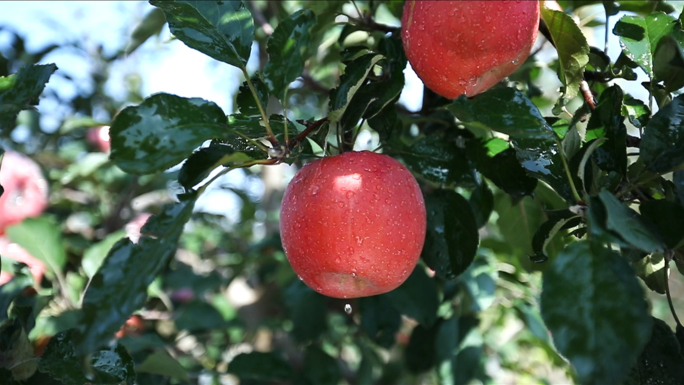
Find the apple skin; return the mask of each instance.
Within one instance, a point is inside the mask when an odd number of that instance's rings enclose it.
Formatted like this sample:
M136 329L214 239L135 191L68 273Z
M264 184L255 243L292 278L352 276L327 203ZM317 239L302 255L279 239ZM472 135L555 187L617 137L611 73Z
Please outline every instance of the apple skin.
M4 187L4 192L0 198L0 235L4 234L6 227L20 222L25 218L38 216L44 211L48 204L48 186L40 168L33 160L21 154L8 150L4 155L0 169L0 185Z
M46 270L45 264L40 260L32 256L23 248L17 244L12 242L6 236L0 236L0 255L4 258L8 258L27 265L37 284L41 282ZM4 271L0 275L0 286L8 282L12 279L12 274Z
M282 203L280 219L280 232L285 253L294 270L305 284L323 295L339 298L354 298L375 295L393 290L406 280L415 268L424 244L426 228L426 212L422 193L414 177L401 163L386 155L364 151L346 153L317 160L307 164L298 172L286 189Z
M449 99L454 99L463 94L470 97L485 91L519 68L528 57L537 35L540 12L539 1L434 1L406 0L402 20L402 37L407 58L415 72L429 89Z
M110 151L111 147L109 132L109 126L99 126L88 129L86 133L86 137L88 142L94 145L102 152L107 153Z

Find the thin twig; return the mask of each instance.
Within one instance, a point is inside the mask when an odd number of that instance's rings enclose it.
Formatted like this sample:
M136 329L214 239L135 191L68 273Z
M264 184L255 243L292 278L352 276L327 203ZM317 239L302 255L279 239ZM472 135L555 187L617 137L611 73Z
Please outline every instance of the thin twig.
M307 126L305 130L298 134L298 135L287 142L287 148L291 149L303 141L304 141L307 136L312 132L316 130L321 127L324 123L328 121L327 117L318 120L314 122Z
M672 300L669 285L669 273L668 275L669 267L669 263L672 258L666 254L665 257L665 265L664 269L666 294L669 306L674 319L676 323L679 327L683 327L676 313Z
M273 35L274 29L267 20L262 12L259 8L255 3L254 0L249 0L248 3L251 11L254 18L267 36Z

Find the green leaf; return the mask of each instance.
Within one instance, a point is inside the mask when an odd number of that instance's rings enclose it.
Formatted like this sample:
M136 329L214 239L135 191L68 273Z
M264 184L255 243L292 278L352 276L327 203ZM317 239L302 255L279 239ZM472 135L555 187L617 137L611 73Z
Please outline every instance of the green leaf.
M188 375L186 370L177 360L170 356L168 352L162 349L163 350L158 350L146 357L142 363L137 366L136 371L139 373L146 373L157 374L175 379L181 381L188 381Z
M9 227L6 231L10 239L14 242L18 244L34 257L42 261L49 267L49 271L52 275L61 273L66 262L66 254L63 247L60 227L50 218L44 216L37 218L27 218L19 224Z
M625 95L623 102L623 115L627 116L631 124L638 128L642 128L646 126L651 117L651 112L649 108L645 105L643 101L636 99L629 95Z
M250 352L252 353L243 353L236 356L228 365L228 372L234 374L242 380L281 381L285 381L290 380L293 376L293 370L284 360L274 353Z
M101 384L118 384L125 383L129 385L134 385L136 378L135 365L132 358L122 345L117 344L116 346L110 349L105 349L98 351L91 355L90 360L90 365L94 372L94 382Z
M38 104L38 99L50 77L57 69L56 64L49 64L45 65L29 65L21 67L16 74L11 75L7 77L0 77L0 131L9 130L14 129L17 116L20 111L29 109Z
M671 201L661 200L655 200L646 202L640 205L639 210L642 216L654 224L668 249L676 249L684 240L684 221L681 220L684 218L684 206Z
M584 35L571 16L563 12L552 10L542 5L541 10L541 17L546 24L558 53L558 58L562 72L562 80L565 86L564 98L570 99L578 95L580 84L584 79L584 70L589 60L589 46Z
M656 113L646 126L642 139L640 147L640 157L649 170L660 173L672 171L683 166L684 162L684 127L681 123L684 116L684 95L679 95Z
M478 229L472 208L467 200L459 194L451 190L434 190L432 193L424 194L427 216L427 226L426 239L422 254L422 258L428 266L436 272L437 276L448 279L452 279L465 271L472 262L477 250L479 240Z
M545 262L549 257L549 253L547 247L557 234L562 230L574 227L580 224L581 219L571 214L566 216L559 216L548 220L541 225L536 232L532 240L532 246L534 254L531 257L534 262Z
M443 384L449 384L462 385L469 384L479 374L482 363L481 355L482 355L481 337L477 331L477 319L470 317L454 317L441 323L437 337L436 352L438 368L437 373Z
M495 297L496 281L498 274L495 265L489 260L479 255L468 268L458 279L466 289L470 296L469 301L464 301L463 309L468 309L473 312L477 313L486 310L494 303Z
M639 356L636 363L632 368L629 374L629 378L624 385L672 384L680 384L684 383L684 354L675 334L665 322L657 318L653 318L653 327L650 339Z
M684 86L684 53L678 41L673 36L663 36L658 43L653 60L654 73L656 81L663 81L665 87L668 92L672 92L678 90Z
M34 356L32 347L25 330L20 321L16 319L12 322L6 322L0 325L0 368L7 369L11 371L10 379L21 381L27 380L36 372L38 365Z
M405 315L414 319L424 325L430 325L437 319L437 312L439 305L439 300L435 281L428 277L423 266L418 265L404 283L394 290L386 294L389 299L394 305L395 308Z
M13 278L8 282L0 286L0 324L8 318L8 311L10 306L16 297L20 295L25 288L32 286L34 282L32 276L28 267L23 267L21 271L15 272Z
M337 122L341 119L355 94L365 81L367 76L373 68L383 57L382 55L372 54L368 54L358 58L346 65L345 72L340 78L340 83L338 87L331 91L330 96L329 108L330 112L328 117L331 122Z
M623 16L616 24L613 30L613 34L620 37L620 41L623 52L628 58L638 64L652 80L655 76L653 66L653 60L659 40L664 36L670 34L675 24L673 17L660 12L654 12L645 17L635 16Z
M320 348L311 344L306 350L304 356L304 366L302 376L307 380L309 385L338 385L341 379L340 369L336 360L327 354Z
M543 209L539 201L527 196L514 204L509 196L501 194L495 197L495 210L499 215L497 225L504 241L511 247L518 256L524 258L534 254L532 247L532 242L534 234L544 221Z
M283 99L290 83L302 74L305 62L308 58L306 54L310 44L310 30L316 22L316 15L310 10L304 9L295 12L286 19L280 21L277 27L268 40L267 50L269 58L263 70L266 85L279 99Z
M361 315L361 327L372 340L382 347L389 348L395 344L395 335L401 325L401 314L393 304L387 294L368 297L363 297L359 299L359 303Z
M142 236L136 245L128 239L121 240L114 245L98 272L93 276L83 297L82 308L83 312L77 337L77 346L80 352L90 352L110 339L111 337L134 311L142 306L147 298L147 288L176 252L177 243L185 224L189 219L194 206L195 200L186 200L176 204L165 206L161 214L152 216L142 229L142 234L149 234L155 237Z
M665 267L665 260L662 253L655 253L633 262L632 265L635 271L636 275L642 279L650 289L660 294L666 294L665 286L666 284L665 275L663 270Z
M481 129L498 131L510 135L519 161L529 175L545 181L566 199L572 199L572 194L562 164L556 140L556 134L543 117L538 109L521 91L511 88L495 88L469 99L463 95L447 107L463 124L474 129ZM497 110L496 114L490 113Z
M39 372L48 373L54 378L60 381L66 385L82 385L88 381L84 374L82 367L82 362L76 351L74 344L74 330L61 332L51 338L50 342L47 345L39 363Z
M213 144L208 147L202 148L193 153L182 166L178 176L178 180L181 185L187 189L190 189L203 181L218 166L232 167L247 163L253 159L244 152L239 152L234 146L219 144ZM258 152L264 156L267 154L255 148L254 148L249 152ZM245 142L243 148L248 148Z
M145 16L135 28L131 34L130 41L125 50L126 55L129 55L154 35L159 35L163 27L166 23L166 19L163 10L156 8L148 12Z
M176 327L180 330L186 330L192 333L196 333L199 331L222 328L228 325L227 323L217 309L208 303L201 301L193 301L178 309L178 313L175 318Z
M456 139L449 138L445 138L440 135L429 135L417 141L400 153L408 168L414 172L418 173L427 179L434 182L447 185L464 185L469 186L475 184L475 180L474 171L471 167L467 159L465 150L459 147Z
M474 160L477 170L483 175L490 180L499 188L514 198L520 198L527 195L531 195L537 185L537 180L527 175L526 171L518 161L516 155L516 150L512 148L508 148L491 157L481 150L469 151L469 158Z
M478 228L484 227L488 222L494 206L494 195L484 180L472 191L469 201L475 215L476 223Z
M622 109L623 93L621 89L618 85L614 85L603 92L595 109L592 113L588 124L587 124L585 140L589 141L601 138L605 138L608 140L595 150L592 155L600 168L606 171L613 171L617 172L621 175L625 175L627 170L626 139L627 131L622 114Z
M605 225L607 229L615 232L626 242L648 253L664 251L664 246L658 238L645 223L640 215L620 202L613 194L606 190L602 190L599 194L599 199L603 202L606 212L606 220Z
M626 375L628 370L648 340L651 331L652 323L644 293L626 260L609 249L582 240L572 244L558 254L544 274L541 297L541 314L553 337L554 344L558 351L572 363L579 381L584 384L596 384L619 383Z
M236 99L236 104L239 110L240 114L251 117L260 117L260 111L252 93L248 83L245 81L240 87ZM257 95L259 103L261 104L262 108L266 109L268 105L269 95L269 90L267 85L258 76L253 76L251 81ZM265 129L260 126L257 121L256 127L257 125L261 134L265 133ZM236 128L232 125L231 123L231 128Z
M110 130L112 149L110 157L116 165L128 173L141 174L148 174L162 171L179 163L206 140L223 137L230 132L226 124L226 119L221 109L215 103L196 98L184 98L169 94L156 94L146 99L139 106L127 107L118 114L112 124Z
M421 373L429 370L435 365L436 355L436 342L437 335L440 329L441 319L430 327L426 327L420 324L413 328L408 344L404 352L404 360L408 371L412 373Z
M177 38L183 42L189 47L197 50L215 59L240 68L244 69L249 58L254 37L254 22L250 12L241 0L189 1L172 1L150 0L150 4L163 10L171 32Z
M288 286L285 292L285 305L287 306L293 325L292 334L296 340L301 342L315 339L327 329L326 316L327 312L326 307L326 298L313 290L299 280L295 280L292 284Z
M91 246L84 252L81 265L86 275L90 278L95 274L102 264L110 249L125 236L125 231L119 231L108 235L101 241Z

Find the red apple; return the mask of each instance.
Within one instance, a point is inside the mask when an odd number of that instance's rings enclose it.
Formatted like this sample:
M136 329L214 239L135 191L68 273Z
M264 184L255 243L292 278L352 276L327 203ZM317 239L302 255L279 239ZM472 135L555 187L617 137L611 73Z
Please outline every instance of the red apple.
M110 151L111 146L109 132L109 126L99 126L91 128L87 131L86 136L88 142L94 145L101 151L106 153Z
M133 219L125 225L125 232L127 237L134 243L138 243L141 236L141 229L145 224L152 214L148 213L140 213Z
M537 0L515 1L432 1L406 0L402 21L402 36L406 55L413 69L429 89L445 97L453 99L465 93L469 97L485 91L520 67L528 56L536 38L540 12Z
M4 192L0 199L0 234L3 234L7 226L21 222L25 218L39 216L48 205L48 186L40 168L33 160L19 153L9 151L4 154L0 168L0 184L4 188Z
M11 242L8 238L3 236L4 237L0 237L0 255L4 258L11 259L26 264L29 268L37 284L40 283L46 270L45 264L40 260L32 256L23 248L17 244ZM12 277L11 273L3 271L0 275L0 285L10 281Z
M347 153L314 161L301 168L286 189L281 208L280 225L281 237L286 256L301 280L319 293L332 297L351 298L375 295L393 290L406 280L416 266L424 243L426 228L426 216L424 200L415 178L401 163L386 155L366 151Z

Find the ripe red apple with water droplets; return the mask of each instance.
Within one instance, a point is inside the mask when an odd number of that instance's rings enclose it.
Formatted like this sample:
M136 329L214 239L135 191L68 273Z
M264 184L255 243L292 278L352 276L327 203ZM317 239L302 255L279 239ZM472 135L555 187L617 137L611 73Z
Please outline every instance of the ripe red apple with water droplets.
M286 256L301 280L319 293L332 297L351 298L375 295L393 290L406 280L416 266L424 243L426 227L425 204L419 187L414 177L401 163L386 155L365 151L346 153L313 161L302 168L288 185L283 198L280 219L281 237Z
M428 88L445 97L452 99L464 94L470 97L485 91L516 70L528 57L537 35L540 9L538 1L441 1L406 0L402 21L402 37L407 58L414 70Z

